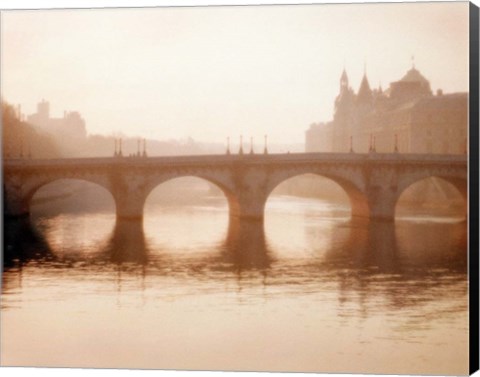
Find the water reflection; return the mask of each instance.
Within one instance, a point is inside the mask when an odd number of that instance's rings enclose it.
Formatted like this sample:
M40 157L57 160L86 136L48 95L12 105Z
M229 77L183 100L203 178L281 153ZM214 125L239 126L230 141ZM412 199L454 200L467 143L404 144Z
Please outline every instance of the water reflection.
M311 251L306 255L296 255L293 250L287 258L277 246L273 247L267 242L262 222L231 220L224 240L215 247L196 253L171 253L166 245L159 246L148 242L141 222L124 220L116 222L113 230L106 240L97 244L94 249L65 253L64 245L49 245L45 236L27 220L18 220L4 222L4 267L6 271L13 267L35 260L45 263L64 263L69 266L76 262L84 262L93 266L99 262L116 264L129 263L152 266L152 273L172 273L187 269L193 276L196 271L204 274L208 271L238 272L252 270L267 271L274 276L286 275L304 277L318 275L319 270L328 275L346 276L367 280L373 276L382 275L397 279L422 279L427 284L431 275L446 274L457 274L462 277L467 271L467 256L466 251L467 235L465 223L423 223L401 222L397 224L378 222L339 221L333 228L331 234L319 233L315 227L306 228L306 246ZM324 237L331 237L326 245Z
M445 298L466 295L466 288L464 284L467 274L466 229L464 222L450 223L415 223L409 222L394 224L378 222L371 222L367 224L352 223L347 241L343 244L328 251L325 255L324 266L336 275L338 286L339 302L345 305L354 300L360 309L356 312L342 311L342 315L357 316L360 312L364 319L370 314L368 310L377 310L380 302L383 308L396 311L429 303L435 304ZM434 310L417 318L419 327L429 326L429 318L442 316L444 313ZM465 309L464 305L455 310Z
M111 262L116 264L129 263L133 263L143 265L147 264L149 256L148 246L143 229L143 225L141 221L131 220L123 220L117 219L114 229L105 246L100 252L99 254L108 258Z
M416 263L436 264L448 261L454 263L448 267L465 269L467 240L466 226L464 222L441 223L403 222L392 223L380 222L365 222L351 220L338 222L331 228L331 234L326 234L324 229L318 229L314 226L306 228L306 242L308 247L315 250L319 244L323 248L315 255L321 255L327 263L345 263L356 267L373 266L385 272L399 270L399 252L403 259L407 258ZM254 221L232 219L228 225L228 231L219 248L225 259L244 267L261 268L268 268L272 261L272 255L276 253L267 243L263 223ZM10 262L14 259L24 260L52 256L52 252L58 252L66 245L49 244L46 236L51 230L47 228L40 229L27 219L4 221L4 248L6 261ZM155 251L155 244L153 247L147 242L141 221L117 220L107 242L100 242L95 250L96 255L109 255L112 262L146 262L150 251ZM188 234L179 234L176 236L188 238ZM326 247L324 237L330 238ZM68 238L63 242L68 243Z
M364 222L356 220L350 220L339 225L340 234L334 234L334 240L330 249L325 254L324 262L332 268L352 268L361 271L371 271L387 273L396 273L400 272L401 268L398 257L398 248L394 224L383 222ZM342 242L335 242L338 238Z
M4 231L3 248L3 267L5 271L15 267L21 267L21 265L33 260L37 260L52 261L56 259L55 255L42 234L36 229L32 225L29 219L23 218L18 219L8 219L3 222Z
M99 348L102 360L84 366L207 368L216 365L224 369L245 369L251 364L218 364L219 360L253 360L268 347L264 343L256 344L260 338L275 345L268 369L294 369L296 364L311 370L324 370L330 362L319 363L319 349L338 365L348 357L349 363L367 366L365 372L377 365L377 349L395 349L399 355L411 355L413 343L426 355L449 355L453 349L461 349L467 336L467 228L464 222L442 221L398 221L394 223L350 221L344 217L322 216L312 205L307 213L274 213L272 222L232 221L214 233L210 228L222 225L217 211L203 208L186 214L184 209L153 213L151 226L133 221L118 221L113 225L99 214L44 219L40 222L5 222L5 249L2 300L2 313L11 314L4 326L10 333L6 345L20 343L9 349L29 350L39 360L48 359L48 354L36 355L28 345L33 333L40 339L43 327L57 329L54 325L35 313L50 311L61 321L72 321L80 336L88 333L88 339L115 319L118 331L108 331L109 344L126 345L116 335L133 326L129 338L140 354L149 356L137 363L124 364L114 356L122 350L112 345L111 354ZM167 348L175 350L159 364L151 353L151 343L165 338L165 334L172 334ZM178 364L178 357L188 347L206 351L192 354L205 364ZM238 342L233 351L225 346L224 338L229 332ZM277 351L289 356L292 363L278 366ZM97 322L98 313L109 313L108 322ZM91 234L91 228L95 231L90 242L79 242L80 238ZM81 354L87 349L69 343L72 350ZM425 366L433 363L420 361L419 371L432 371ZM64 350L64 336L56 348ZM224 334L213 343L209 343L216 334ZM448 334L449 342L442 343L443 334ZM400 364L394 370L406 372ZM253 363L251 369L263 368ZM70 365L81 365L75 359ZM104 354L112 361L104 362Z
M220 247L220 254L224 262L230 264L235 272L240 272L244 270L265 270L270 268L272 261L271 251L269 249L266 242L263 222L236 219L232 218L229 223L228 232L225 241Z
M141 277L171 277L179 281L192 280L189 284L195 285L195 281L209 281L213 284L233 278L240 285L239 279L269 287L280 294L312 294L327 286L337 291L339 303L345 304L353 300L359 305L359 312L367 315L370 300L382 300L384 306L396 309L435 300L438 294L450 294L435 288L452 286L465 281L467 274L466 227L464 222L423 222L401 221L396 223L372 222L339 219L325 225L313 219L311 224L305 227L305 251L301 252L294 248L285 253L281 245L268 243L263 223L231 219L225 239L215 246L191 245L195 252L172 249L168 243L149 242L140 221L117 220L111 233L102 241L81 249L71 249L66 234L61 238L63 243L49 244L47 240L49 232L56 233L54 222L43 228L45 236L27 220L5 221L4 281L9 280L9 271L34 262L37 270L53 268L73 269L78 274L86 277L121 271L116 278L118 283L123 279ZM467 294L465 289L453 293ZM188 237L188 233L177 237ZM8 283L3 287L8 290Z

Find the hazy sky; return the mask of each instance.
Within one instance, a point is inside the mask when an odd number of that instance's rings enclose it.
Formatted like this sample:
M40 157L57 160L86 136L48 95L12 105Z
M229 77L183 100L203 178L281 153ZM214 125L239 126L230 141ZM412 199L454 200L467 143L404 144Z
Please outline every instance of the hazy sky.
M338 92L340 74L345 64L352 88L357 92L365 64L370 84L376 87L381 83L384 89L393 81L399 80L412 65L411 56L415 56L415 66L430 80L433 91L441 87L445 92L468 91L468 2L456 3L429 3L228 7L28 11L1 12L1 41L2 97L9 102L22 105L23 113L32 114L41 98L49 100L52 115L58 117L66 110L78 110L85 119L88 133L139 135L151 138L167 139L191 137L199 141L223 142L228 135L236 141L241 133L246 140L252 135L260 145L266 133L272 142L303 142L305 131L312 122L331 120L333 113L333 101Z

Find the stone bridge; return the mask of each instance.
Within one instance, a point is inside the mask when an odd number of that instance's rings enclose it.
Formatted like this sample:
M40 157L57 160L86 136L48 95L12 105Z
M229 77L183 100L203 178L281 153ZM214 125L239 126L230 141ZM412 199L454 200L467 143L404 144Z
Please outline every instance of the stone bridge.
M274 188L287 179L301 174L314 174L328 178L339 184L345 191L350 199L352 215L382 220L394 220L396 202L404 190L412 184L427 177L438 177L452 183L467 202L467 155L388 154L372 153L367 154L351 153L250 154L240 155L215 155L160 157L122 157L36 160L28 159L13 159L4 161L4 211L6 216L28 216L30 200L38 189L51 182L61 179L79 179L95 183L107 189L113 196L116 206L117 217L124 219L142 219L146 198L155 187L171 179L188 176L203 178L222 189L228 201L230 216L262 220L267 199Z

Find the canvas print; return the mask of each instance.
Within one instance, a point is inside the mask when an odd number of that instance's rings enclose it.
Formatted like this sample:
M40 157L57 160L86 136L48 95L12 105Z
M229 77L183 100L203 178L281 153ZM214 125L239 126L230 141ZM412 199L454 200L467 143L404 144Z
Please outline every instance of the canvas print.
M13 10L1 11L1 74L3 194L3 230L0 360L2 366L392 374L464 375L469 373L468 201L469 105L469 2L341 4Z

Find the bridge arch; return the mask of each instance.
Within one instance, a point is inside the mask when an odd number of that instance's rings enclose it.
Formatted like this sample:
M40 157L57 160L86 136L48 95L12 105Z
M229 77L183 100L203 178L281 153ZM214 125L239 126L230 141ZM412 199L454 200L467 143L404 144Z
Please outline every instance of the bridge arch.
M147 200L155 189L166 183L179 179L186 178L193 178L201 180L211 184L222 192L228 204L229 212L230 214L239 212L240 205L238 198L230 187L228 187L228 183L226 183L214 176L206 174L185 172L184 174L172 174L166 175L150 180L145 191L146 193L142 206L142 213L144 213L145 207Z
M227 189L213 180L197 174L184 174L173 177L162 177L151 182L143 207L143 228L151 245L158 245L159 250L166 247L172 252L180 251L186 256L192 249L192 245L203 245L208 249L213 249L224 240L228 230L230 207L235 204L235 200ZM183 234L183 237L178 237L178 234Z
M466 213L468 204L468 182L466 176L462 177L459 175L425 174L418 174L414 177L407 177L399 182L395 203L395 213L399 212L398 211L399 202L403 199L405 199L405 195L414 196L418 197L420 195L432 195L432 191L436 190L438 192L443 193L443 198L438 197L437 201L448 201L452 191L462 198L463 203L462 210L466 217ZM415 188L417 192L414 192Z
M272 175L266 189L266 196L264 205L276 187L290 179L308 174L328 179L332 181L338 185L348 197L350 203L351 213L351 217L368 217L370 212L368 199L363 190L360 171L348 171L349 177L344 176L341 174L336 174L332 172L324 171L317 169L307 169L300 171L295 169L290 171L280 172Z
M116 201L110 188L109 181L100 175L99 177L95 175L91 177L85 176L79 177L67 175L53 175L51 176L47 175L45 176L36 176L32 177L21 184L17 185L15 179L9 181L4 184L5 196L7 207L7 213L11 213L16 216L21 215L29 215L32 200L36 193L43 188L49 185L64 181L73 181L90 183L100 187L111 195L116 208Z
M84 182L88 183L93 184L100 187L110 194L113 200L113 195L108 187L103 180L88 179L82 178L74 178L66 177L64 178L56 178L39 182L35 182L37 183L28 188L26 192L25 199L28 203L30 203L35 194L39 192L43 188L50 185L58 183L63 181L80 182Z
M405 191L409 187L413 184L428 178L439 178L453 185L467 202L467 197L468 183L466 170L465 172L457 172L457 174L437 173L426 172L418 171L418 172L402 175L402 176L398 183L398 191L399 195Z
M64 212L90 210L94 211L106 209L114 214L116 213L116 205L115 200L111 192L104 186L88 180L75 178L61 178L52 180L29 192L27 199L28 208L30 213L35 214L31 207L37 204L42 205L42 202L54 200L60 200L80 198L86 200L75 200L75 204L71 201L67 204L69 208ZM66 208L59 204L61 209ZM56 206L48 208L55 208ZM59 211L53 211L54 213Z

